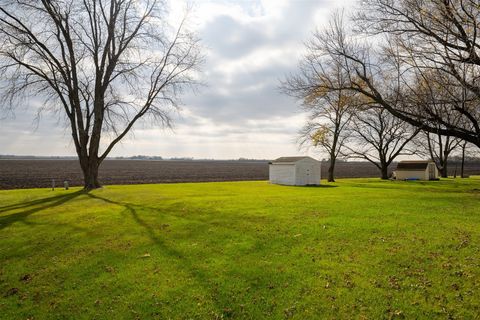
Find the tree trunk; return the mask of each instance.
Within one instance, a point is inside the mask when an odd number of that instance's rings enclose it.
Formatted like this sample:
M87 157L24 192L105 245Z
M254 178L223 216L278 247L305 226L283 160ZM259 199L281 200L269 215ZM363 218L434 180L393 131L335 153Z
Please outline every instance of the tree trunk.
M335 164L336 159L334 155L330 155L330 163L328 171L328 182L335 182L334 174Z
M82 169L84 177L84 189L88 191L91 190L96 189L101 187L101 186L98 180L98 175L100 163L101 162L97 159L90 159L86 164L85 166L82 166Z
M381 166L381 179L386 180L389 178L388 175L388 165L382 163Z
M441 177L443 178L447 178L448 176L448 164L447 166L449 154L450 153L448 150L445 150L443 154L443 161L441 161L442 168L441 173ZM445 148L446 149L448 145L446 145ZM447 142L448 143L448 139Z
M444 162L443 166L442 166L440 171L442 179L443 178L447 178L448 176L447 164L448 163Z
M462 152L461 169L461 178L465 178L464 170L465 160L465 155L466 143L464 143L462 147Z
M444 158L441 164L442 166L440 170L440 174L442 178L448 178L448 170L447 161L447 157L444 157Z
M99 188L101 187L98 178L99 167L102 161L98 156L100 142L101 138L104 115L104 104L103 92L96 92L101 89L96 88L95 96L94 109L95 110L93 127L89 142L88 136L83 139L81 147L85 154L79 155L84 177L84 190L88 191Z

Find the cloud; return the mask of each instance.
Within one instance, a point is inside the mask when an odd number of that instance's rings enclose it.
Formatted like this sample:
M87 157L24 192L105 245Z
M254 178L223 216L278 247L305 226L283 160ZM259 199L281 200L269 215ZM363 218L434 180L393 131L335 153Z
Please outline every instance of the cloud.
M200 94L187 96L186 103L189 108L198 115L223 123L237 124L247 119L263 119L294 116L298 111L298 105L295 101L279 92L279 80L295 70L298 60L303 52L303 42L307 39L314 27L317 12L330 4L326 1L303 1L269 2L253 3L253 9L235 7L230 13L221 7L215 7L219 14L210 18L200 29L200 35L209 49L205 77L208 87L203 89Z
M234 59L242 57L248 54L268 41L268 35L262 30L257 28L256 24L243 24L239 21L228 15L221 15L208 24L203 32L203 36L202 38L209 46L213 54L213 58L230 59Z
M37 119L36 108L32 107L30 108L20 108L16 110L14 117L10 117L0 120L0 154L35 155L72 155L75 151L69 133L62 120L50 114L45 114L39 119Z
M234 158L243 157L272 158L282 155L291 155L297 153L295 137L303 122L303 116L299 110L298 102L280 93L279 80L295 70L299 59L303 53L303 45L317 25L325 23L330 15L330 10L343 2L333 0L313 1L264 0L260 1L207 0L194 3L189 27L197 30L205 48L207 59L202 79L207 85L195 93L187 93L182 99L184 103L183 110L177 118L175 131L164 130L142 124L113 151L111 155L125 155L140 154L170 156L190 156L204 158ZM47 116L35 132L30 124L34 113L19 113L14 120L0 120L0 154L11 153L19 154L58 155L74 154L74 149L69 139L68 131L59 126L54 117ZM171 22L179 21L185 11L185 1L171 0Z

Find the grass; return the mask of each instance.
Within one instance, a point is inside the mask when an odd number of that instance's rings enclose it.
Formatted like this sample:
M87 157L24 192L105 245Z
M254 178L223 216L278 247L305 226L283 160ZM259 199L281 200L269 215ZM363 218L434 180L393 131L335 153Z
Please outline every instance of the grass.
M203 183L158 185L110 186L87 194L77 189L53 192L47 189L0 191L0 319L203 319L319 318L400 319L454 318L479 319L480 297L480 178L463 179L445 179L437 182L396 182L373 179L349 179L319 187L291 187L272 185L265 182Z

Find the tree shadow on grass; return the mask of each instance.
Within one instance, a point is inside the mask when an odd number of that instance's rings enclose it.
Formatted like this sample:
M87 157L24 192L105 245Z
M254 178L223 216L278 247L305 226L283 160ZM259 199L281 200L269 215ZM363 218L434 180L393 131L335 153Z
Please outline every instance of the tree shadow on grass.
M31 215L44 210L51 209L55 207L59 206L85 193L83 190L80 190L75 192L60 195L47 198L44 198L26 202L0 207L0 213L12 211L22 210L22 211L6 215L0 216L0 231L16 222L22 221L23 223Z
M212 282L215 278L214 276L210 276L197 265L195 259L168 245L162 238L158 236L158 231L163 230L160 228L155 228L150 224L140 217L137 211L140 210L149 210L158 212L163 215L169 215L168 212L164 212L169 209L164 207L164 209L146 206L111 200L88 192L87 196L93 199L101 200L107 203L125 208L125 210L138 225L143 228L148 236L155 245L162 250L165 254L178 262L178 265L191 275L195 280L205 291L209 293L209 297L216 308L218 312L222 313L224 309L227 305L222 305L221 302L225 297L218 299L218 291L214 292L212 289ZM191 219L195 222L202 223L208 225L205 221Z
M158 212L163 215L171 215L165 212L166 208L162 210L161 208L145 206L141 205L133 204L126 202L114 201L94 194L88 193L88 197L99 200L118 206L124 207L126 212L129 213L133 220L140 226L144 229L151 240L155 243L162 246L164 249L168 249L166 253L173 253L172 256L179 257L182 255L175 250L165 247L164 241L157 235L157 231L162 230L161 228L156 229L150 224L140 217L137 211L139 210L147 210L154 211ZM192 221L200 223L207 223L200 220L195 219L191 219ZM177 218L181 218L178 215L173 215Z
M295 187L304 188L335 188L339 187L336 185L324 184L320 184L318 185L309 185L297 186Z

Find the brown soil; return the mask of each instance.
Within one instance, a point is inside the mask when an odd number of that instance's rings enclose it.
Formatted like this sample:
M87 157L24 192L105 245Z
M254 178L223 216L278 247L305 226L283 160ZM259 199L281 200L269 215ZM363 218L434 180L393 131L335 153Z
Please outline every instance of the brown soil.
M225 181L258 180L268 180L268 162L264 161L157 161L135 160L105 160L100 169L100 180L103 185L122 184L192 182ZM63 187L63 181L68 180L71 186L82 185L82 174L78 162L74 160L0 160L0 189L30 188L41 187L51 187L53 178L57 187ZM377 177L379 173L376 167L369 163L363 162L336 163L336 174L337 178L360 177ZM466 173L470 175L480 175L480 163L468 163L466 167ZM328 163L322 163L322 172L326 174ZM449 164L453 174L455 164Z

